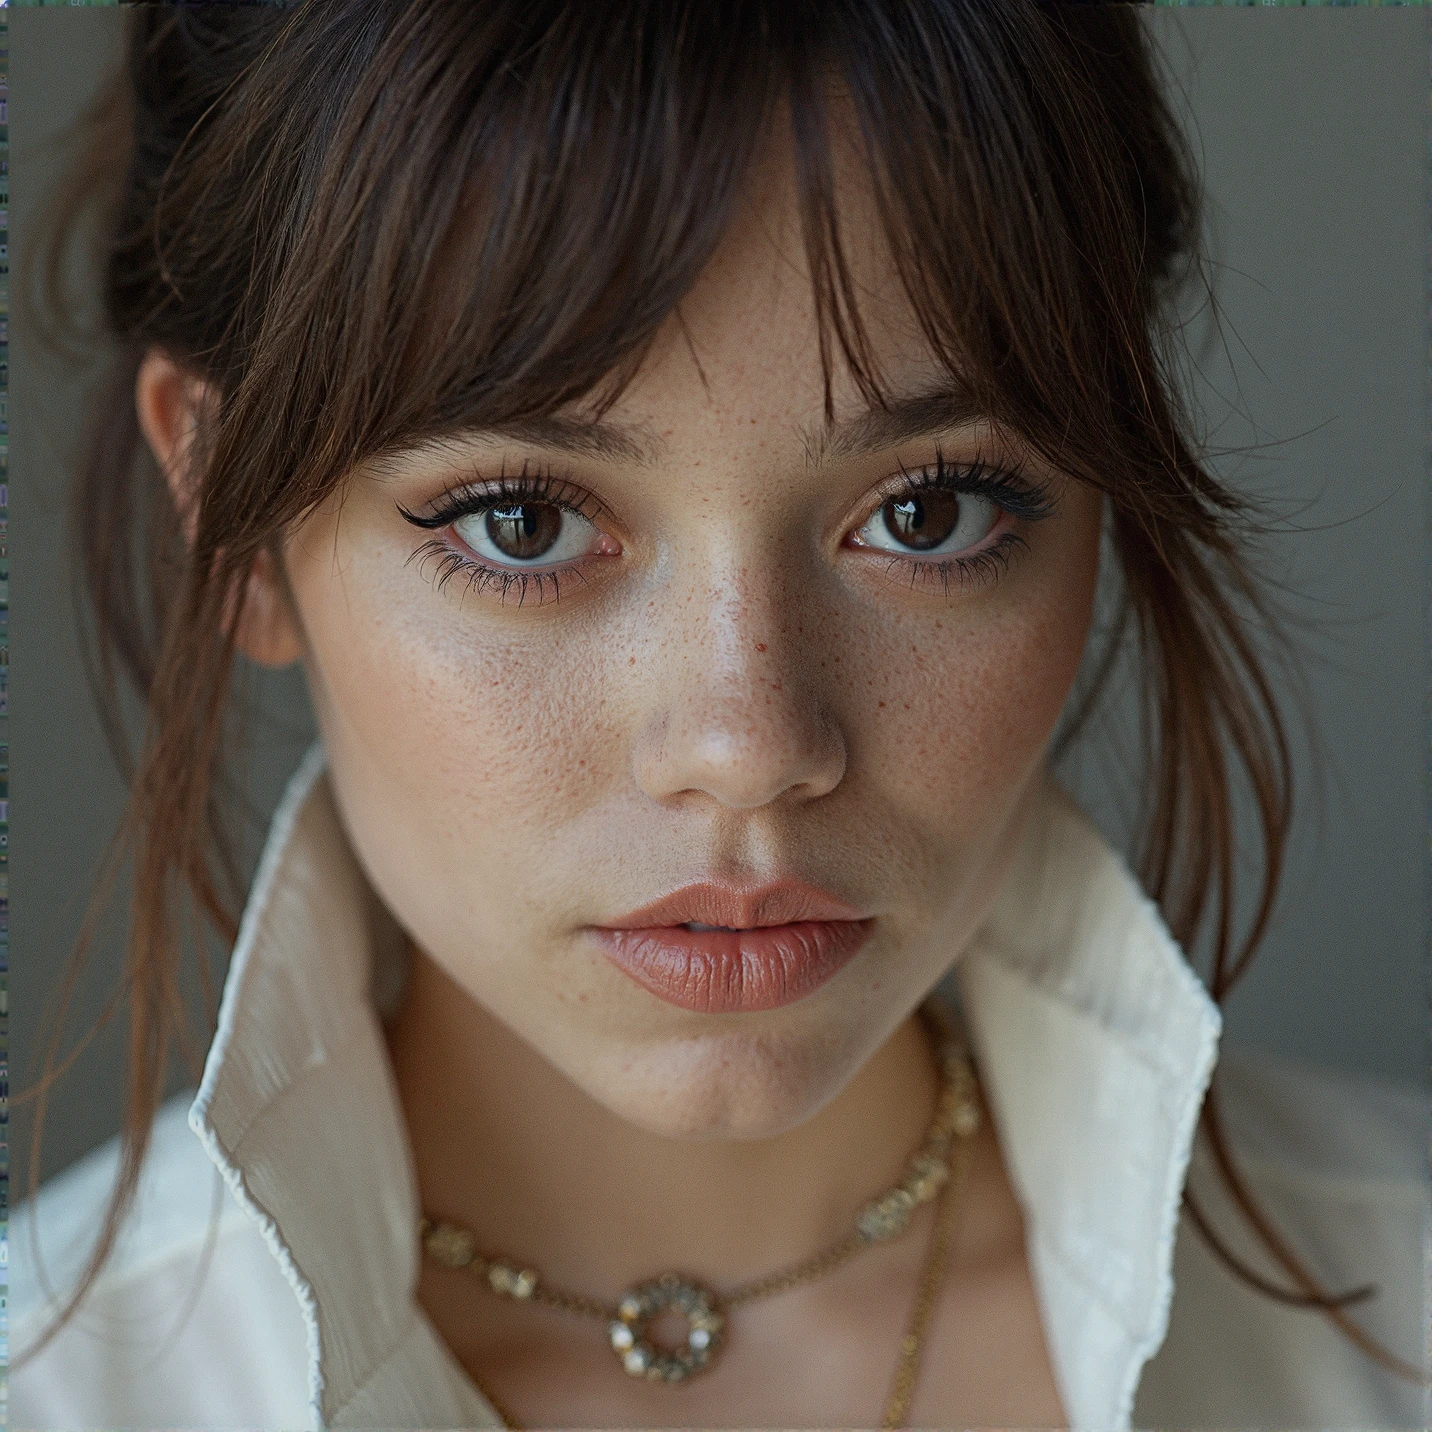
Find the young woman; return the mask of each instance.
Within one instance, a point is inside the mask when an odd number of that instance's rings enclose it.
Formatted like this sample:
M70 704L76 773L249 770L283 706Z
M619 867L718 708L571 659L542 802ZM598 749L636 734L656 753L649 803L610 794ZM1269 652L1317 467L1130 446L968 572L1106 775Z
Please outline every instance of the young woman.
M1421 1112L1247 1063L1215 1064L1222 1000L1266 923L1288 814L1288 755L1243 619L1263 611L1239 548L1243 506L1200 462L1171 380L1169 299L1196 252L1197 190L1134 11L1005 0L832 0L728 5L306 0L294 7L134 9L126 77L97 123L95 174L124 142L131 160L105 217L102 292L116 359L75 506L106 665L138 680L148 711L127 829L135 874L127 974L133 1069L126 1134L43 1189L12 1225L17 1313L10 1414L21 1425L756 1427L1422 1423L1426 1410L1416 1253L1427 1210L1409 1155ZM1102 556L1143 658L1151 780L1142 888L1047 773L1099 684L1091 627ZM303 666L320 735L284 796L240 920L227 899L223 790L234 663ZM208 919L235 943L198 1089L160 1105L170 1046L185 1039L179 994L184 913ZM1259 917L1241 941L1230 929L1230 783L1239 771L1257 795L1268 861ZM1209 920L1218 935L1209 991L1180 953ZM1288 1109L1317 1111L1313 1141L1291 1142ZM1349 1281L1380 1286L1349 1313Z

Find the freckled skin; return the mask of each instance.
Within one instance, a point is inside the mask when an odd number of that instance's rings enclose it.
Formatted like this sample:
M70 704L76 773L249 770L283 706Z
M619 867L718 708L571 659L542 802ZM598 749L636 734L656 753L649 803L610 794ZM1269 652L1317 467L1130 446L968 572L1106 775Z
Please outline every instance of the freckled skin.
M1097 574L1100 498L1042 468L1059 499L1002 576L941 590L886 571L891 553L856 550L843 539L870 516L869 493L893 473L933 462L933 439L808 469L798 434L822 413L813 310L781 167L771 165L682 312L706 381L673 331L609 416L645 425L666 443L655 468L553 459L617 517L599 525L622 545L539 603L432 585L432 563L409 560L425 539L395 508L420 509L470 473L418 458L381 477L362 473L291 538L286 554L302 655L345 823L368 877L416 943L412 982L389 1042L425 1207L472 1224L484 1245L532 1263L559 1285L605 1298L665 1268L687 1269L723 1287L796 1263L844 1235L860 1205L895 1178L928 1124L937 1086L914 1008L959 954L1000 887L1083 647ZM774 1418L829 1404L829 1426L879 1416L926 1238L917 1234L863 1254L829 1278L740 1311L749 1339L686 1389L648 1388L622 1376L595 1323L484 1296L455 1275L425 1267L418 1296L460 1359L541 1426L578 1415L696 1421L702 1414ZM829 889L875 917L875 933L857 958L817 991L788 1007L746 1015L701 1015L663 1004L610 965L580 930L712 873L755 883L789 872ZM967 1238L1002 1252L951 1276L951 1298L979 1298L982 1348L956 1313L958 1386L931 1385L928 1417L1035 1426L1059 1419L998 1144L985 1138L967 1194ZM854 251L879 352L902 385L932 376L878 242ZM770 1358L807 1346L853 1307L881 1308L880 1339L810 1387ZM939 437L948 462L990 452L987 432L969 428ZM484 471L542 453L475 441L470 455ZM867 194L847 185L851 233L873 235ZM854 385L837 372L837 411L856 407Z

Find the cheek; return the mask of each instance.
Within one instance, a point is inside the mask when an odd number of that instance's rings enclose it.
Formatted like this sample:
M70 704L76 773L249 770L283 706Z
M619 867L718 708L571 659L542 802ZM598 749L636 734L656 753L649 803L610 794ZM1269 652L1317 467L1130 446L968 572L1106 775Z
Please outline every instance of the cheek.
M1092 542L1068 543L1015 571L1002 591L999 585L963 606L956 599L946 614L912 625L902 643L886 642L874 648L869 663L880 697L866 724L870 768L882 772L881 785L910 814L927 813L931 827L947 824L956 810L962 819L1014 803L1038 766L1077 673L1090 622L1097 571L1097 525Z
M382 897L416 933L452 922L470 926L480 906L483 925L493 926L495 907L482 893L501 888L509 915L517 919L528 902L553 896L551 885L533 878L533 856L590 797L595 756L610 738L601 695L583 677L582 640L533 625L530 636L497 636L472 612L472 603L436 598L431 587L389 556L357 554L345 559L341 581L324 564L297 590L312 651L309 682L346 827Z
M349 745L361 747L363 763L388 785L422 796L427 813L440 816L439 825L470 833L534 822L570 803L583 783L581 773L592 766L591 749L602 741L601 700L590 692L574 691L573 666L559 644L546 639L538 643L442 639L437 631L396 626L387 639L375 633L361 660L327 671L328 681ZM586 720L571 719L580 707Z

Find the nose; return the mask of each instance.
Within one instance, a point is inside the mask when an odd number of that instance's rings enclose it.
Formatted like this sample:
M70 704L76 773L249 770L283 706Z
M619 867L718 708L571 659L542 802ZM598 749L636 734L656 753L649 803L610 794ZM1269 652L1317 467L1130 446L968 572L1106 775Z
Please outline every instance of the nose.
M782 798L811 799L831 791L844 776L847 756L844 733L823 695L816 620L803 617L779 573L752 574L748 567L708 571L655 615L643 677L649 694L633 752L637 786L656 801L698 791L732 809L755 809Z

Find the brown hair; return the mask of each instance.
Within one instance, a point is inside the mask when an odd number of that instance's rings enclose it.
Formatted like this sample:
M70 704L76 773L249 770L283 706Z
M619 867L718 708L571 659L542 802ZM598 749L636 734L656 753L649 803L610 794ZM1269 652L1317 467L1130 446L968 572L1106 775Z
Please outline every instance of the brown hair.
M1249 630L1274 625L1243 553L1253 511L1207 469L1178 394L1172 298L1200 270L1200 189L1139 15L1124 6L1028 0L778 0L584 5L549 0L304 0L295 6L136 7L129 15L128 69L93 117L96 134L62 201L37 274L41 309L60 321L64 256L83 212L99 216L104 334L116 346L75 490L80 564L98 639L91 672L132 796L101 885L133 859L125 981L103 1018L129 996L130 1066L120 1174L92 1259L46 1342L92 1284L129 1209L175 1043L198 1073L203 1057L180 996L182 917L233 941L242 894L228 821L234 645L224 606L251 563L367 459L427 436L548 412L579 399L613 402L715 249L770 125L789 123L827 377L838 354L867 399L884 397L843 253L831 162L831 78L854 117L900 276L935 357L971 387L991 422L1108 498L1127 629L1142 660L1148 790L1139 873L1184 947L1212 932L1211 996L1225 1000L1265 930L1279 879L1292 798L1288 740ZM133 391L141 357L157 347L218 393L191 456L198 520L191 546L138 430ZM1235 1259L1185 1189L1191 1219L1237 1274L1279 1300L1322 1310L1379 1363L1417 1379L1346 1317L1345 1303L1319 1286L1252 1201L1230 1156L1211 1086L1201 1118L1223 1180L1294 1286L1281 1290ZM1265 862L1251 927L1234 937L1234 781L1253 792ZM28 1191L36 1192L43 1113L64 1015L94 924L85 922L39 1082ZM147 718L135 760L116 716L121 675L141 692Z

